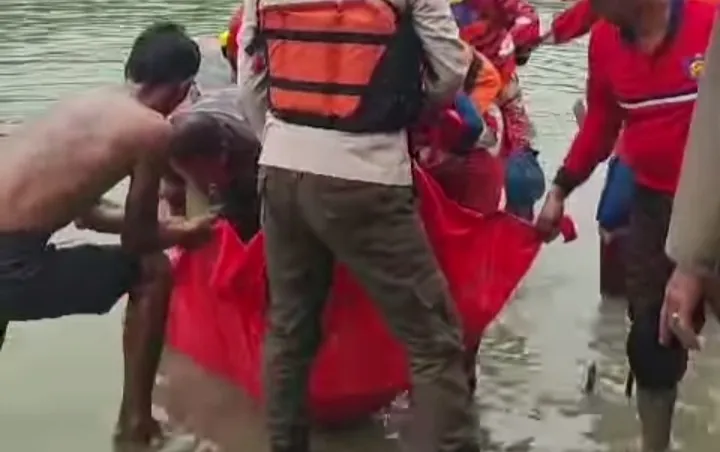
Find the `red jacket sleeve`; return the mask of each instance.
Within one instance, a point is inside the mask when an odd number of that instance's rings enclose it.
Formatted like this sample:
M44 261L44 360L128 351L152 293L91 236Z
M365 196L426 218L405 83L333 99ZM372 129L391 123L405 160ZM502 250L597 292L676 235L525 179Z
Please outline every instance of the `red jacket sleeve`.
M597 15L591 8L590 0L578 0L575 4L558 15L553 19L549 36L549 43L558 44L566 43L587 34L598 19Z
M595 31L602 31L596 29L591 35L588 53L588 75L586 92L587 100L587 113L554 181L556 185L568 194L577 186L583 183L592 173L597 165L608 157L614 148L623 120L624 114L622 109L617 105L607 73L607 57L601 46L607 45L608 37L603 37Z
M498 2L509 25L509 31L516 47L532 47L537 40L540 34L540 19L535 9L530 3L525 0L500 0Z

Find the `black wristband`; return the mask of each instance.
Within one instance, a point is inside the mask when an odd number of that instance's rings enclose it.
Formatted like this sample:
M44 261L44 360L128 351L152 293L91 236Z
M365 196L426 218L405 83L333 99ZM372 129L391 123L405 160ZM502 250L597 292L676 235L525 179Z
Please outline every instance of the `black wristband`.
M559 188L563 193L565 197L569 196L576 187L580 185L583 182L575 176L568 172L565 167L561 167L557 172L553 180L553 184Z

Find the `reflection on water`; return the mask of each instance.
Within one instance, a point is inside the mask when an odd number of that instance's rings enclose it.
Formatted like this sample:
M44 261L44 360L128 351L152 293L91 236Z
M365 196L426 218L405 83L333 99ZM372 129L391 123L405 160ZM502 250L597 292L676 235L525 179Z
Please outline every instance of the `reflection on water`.
M623 450L632 443L636 426L633 408L623 395L625 373L624 350L625 319L622 302L601 302L597 294L598 279L597 244L593 219L601 174L597 176L570 201L570 210L579 224L580 238L571 246L551 245L540 258L515 301L486 335L481 351L478 402L490 450L558 452ZM223 28L235 2L227 0L145 0L3 0L0 16L0 120L19 119L38 113L51 101L81 88L121 80L123 59L136 33L152 19L171 18L184 22L193 34L215 34ZM9 344L0 356L0 450L38 452L61 450L105 452L118 403L121 372L119 349L119 310L114 315L100 319L84 318L25 325L12 330ZM575 130L571 109L584 84L585 42L537 51L521 74L538 134L537 145L548 173L555 169ZM720 366L720 341L710 332L706 350L692 362L678 413L676 442L682 450L703 452L716 449L718 412L716 408L720 394L712 381ZM256 415L238 415L236 406L203 426L210 435L223 436ZM598 363L599 378L595 394L586 395L580 390L584 365L593 360ZM538 7L545 17L567 5L563 2L543 2ZM65 240L78 240L78 233L68 233ZM356 434L350 442L362 444ZM250 445L242 450L260 452Z

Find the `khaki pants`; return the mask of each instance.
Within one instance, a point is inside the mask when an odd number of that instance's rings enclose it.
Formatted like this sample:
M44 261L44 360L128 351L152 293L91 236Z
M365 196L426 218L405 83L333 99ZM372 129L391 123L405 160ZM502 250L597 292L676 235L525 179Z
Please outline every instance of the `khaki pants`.
M410 358L413 388L414 418L407 437L410 452L477 451L474 421L463 363L461 338L449 293L421 225L411 187L379 185L266 167L261 170L260 187L263 204L262 218L265 235L270 294L269 329L265 352L265 378L272 452L309 452L306 405L309 370L321 339L321 315L332 281L335 260L345 263L377 303L394 334L406 345Z

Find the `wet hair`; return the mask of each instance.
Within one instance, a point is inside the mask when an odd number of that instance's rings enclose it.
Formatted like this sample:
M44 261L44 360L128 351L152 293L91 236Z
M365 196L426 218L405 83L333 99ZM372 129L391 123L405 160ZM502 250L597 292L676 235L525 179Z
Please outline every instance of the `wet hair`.
M174 128L173 149L174 156L179 157L183 157L200 154L213 155L221 153L226 138L221 124L213 115L205 112L197 112L189 111L174 115L170 118Z
M197 74L200 63L200 53L197 43L187 35L184 26L171 22L156 22L149 26L136 38L125 66L125 79L136 83L153 85L179 83L189 80Z

